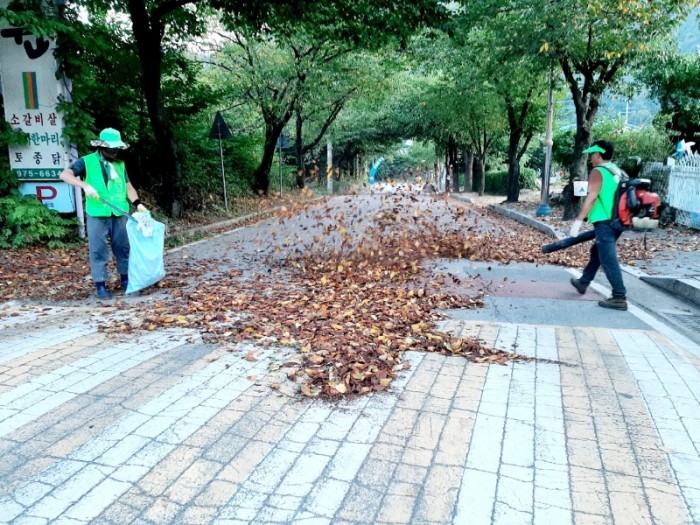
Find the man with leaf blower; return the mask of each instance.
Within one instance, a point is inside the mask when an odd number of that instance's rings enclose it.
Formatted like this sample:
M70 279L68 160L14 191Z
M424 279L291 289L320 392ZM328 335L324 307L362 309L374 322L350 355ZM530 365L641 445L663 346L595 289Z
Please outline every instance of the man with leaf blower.
M108 236L111 242L111 250L115 258L122 288L126 290L128 283L129 240L126 227L127 216L115 209L128 210L130 201L140 213L147 211L139 199L136 191L129 180L124 163L119 157L120 152L128 148L128 144L124 143L118 130L111 128L107 128L101 131L98 140L92 140L91 145L97 148L95 152L80 158L64 169L60 175L61 180L70 185L82 188L86 198L87 231L88 235L91 275L96 287L97 296L101 299L110 299L111 295L105 284L108 279L107 267L110 256Z
M584 294L601 266L612 288L612 295L609 299L598 302L601 307L618 310L627 310L626 292L616 250L616 244L623 230L614 228L612 221L615 196L622 172L612 161L614 145L607 141L599 140L583 152L591 155L593 169L589 174L588 193L581 209L572 226L569 237L577 237L584 218L588 217L588 222L594 225L595 233L595 241L590 251L590 257L580 279L571 278L571 283L580 294Z

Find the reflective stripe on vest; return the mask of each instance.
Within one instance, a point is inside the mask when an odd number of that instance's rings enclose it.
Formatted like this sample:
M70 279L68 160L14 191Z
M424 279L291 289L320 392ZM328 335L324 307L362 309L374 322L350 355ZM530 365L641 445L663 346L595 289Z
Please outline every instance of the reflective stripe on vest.
M127 199L127 194L124 162L116 162L112 163L118 176L116 179L109 179L108 184L105 184L102 168L102 164L103 160L97 152L84 157L86 172L85 182L93 187L101 198L107 200L117 207L125 211L129 211L129 205ZM86 212L89 216L98 217L121 216L122 214L114 210L104 203L97 199L86 197Z

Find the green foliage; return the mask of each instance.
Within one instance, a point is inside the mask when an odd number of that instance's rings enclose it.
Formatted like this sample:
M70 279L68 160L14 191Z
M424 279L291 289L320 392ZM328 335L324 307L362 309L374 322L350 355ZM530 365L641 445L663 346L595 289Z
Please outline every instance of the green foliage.
M533 190L538 189L537 182L539 178L537 173L534 169L526 167L521 167L519 181L520 189L526 189Z
M554 133L552 151L552 157L553 165L563 166L567 168L567 169L572 165L574 157L574 148L576 132L575 128L571 127L562 130L558 130ZM541 163L542 170L544 168L544 157L542 154Z
M501 195L505 195L507 192L507 182L508 170L493 170L487 172L485 178L485 183L484 192L488 194Z
M676 140L683 139L690 141L700 142L700 84L700 58L697 54L681 55L675 53L657 57L649 61L639 76L650 89L652 95L657 99L661 106L660 118L656 122L662 122L666 128Z
M496 195L507 195L507 187L508 169L499 169L486 172L485 185L485 193ZM538 188L536 182L538 178L537 173L533 168L521 167L519 181L520 189L529 189L534 190Z
M387 152L394 151L398 143L407 138L430 141L435 134L442 131L440 125L432 120L430 102L426 98L438 79L433 75L409 70L389 69L363 96L349 102L339 116L334 127L334 141L351 145L360 155L375 156L387 156Z
M637 128L625 128L624 123L621 119L610 120L605 119L599 121L594 125L592 133L592 140L610 140L615 146L615 153L614 160L620 164L625 162L632 157L639 157L642 162L653 161L663 161L672 151L672 144L667 133L658 126L644 126ZM552 157L554 166L570 166L572 162L574 153L575 129L569 128L555 133Z
M600 120L593 128L593 140L610 140L615 146L615 160L620 163L631 157L640 157L641 161L662 161L673 152L672 143L667 133L656 126L647 126L625 129L622 119L615 120Z
M183 203L186 209L201 210L212 205L223 208L224 203L221 170L221 158L218 139L208 139L209 128L212 123L202 115L195 121L191 121L183 128L187 135L180 138L180 149L183 159L183 187L187 189L183 197ZM230 139L222 141L227 192L228 196L250 195L253 182L252 175L259 160L258 152L260 147L261 140L258 136L236 134L236 130L232 129L234 136ZM229 125L236 120L225 116L225 119Z
M386 160L378 167L377 176L377 180L385 180L389 178L400 179L407 174L409 167L413 172L415 177L419 171L429 170L432 169L434 163L437 159L434 146L433 144L426 142L415 142L410 145L403 143L394 145L392 153L384 156Z
M62 247L73 235L76 221L64 219L57 213L49 209L41 203L33 196L22 196L17 194L0 198L0 248L17 248L37 244L46 244L50 247Z
M0 152L7 160L7 147L11 145L18 145L25 144L27 140L27 134L17 130L13 130L8 123L4 119L0 119ZM0 165L0 196L8 195L19 187L19 183L16 174L10 170L8 163ZM0 105L0 111L4 110L1 104Z

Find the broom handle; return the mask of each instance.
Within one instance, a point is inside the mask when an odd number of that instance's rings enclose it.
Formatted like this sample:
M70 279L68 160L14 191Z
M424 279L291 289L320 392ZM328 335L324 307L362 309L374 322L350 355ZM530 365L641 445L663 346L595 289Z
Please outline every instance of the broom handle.
M113 204L107 200L102 198L103 197L98 197L100 201L112 208L114 210L125 215L130 219L138 223L138 222L132 215Z

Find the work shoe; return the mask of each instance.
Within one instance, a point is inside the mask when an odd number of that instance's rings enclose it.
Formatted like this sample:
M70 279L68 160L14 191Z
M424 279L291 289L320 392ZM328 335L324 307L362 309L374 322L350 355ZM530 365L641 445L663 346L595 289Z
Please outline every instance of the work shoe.
M106 288L104 282L99 282L101 283L96 283L96 291L98 298L103 299L110 299L112 298L112 294Z
M599 306L610 309L621 310L627 310L628 306L627 307L627 302L625 297L611 297L603 301L598 302Z
M581 283L580 280L572 277L570 280L570 282L574 288L578 291L578 293L582 295L585 294L588 286Z

